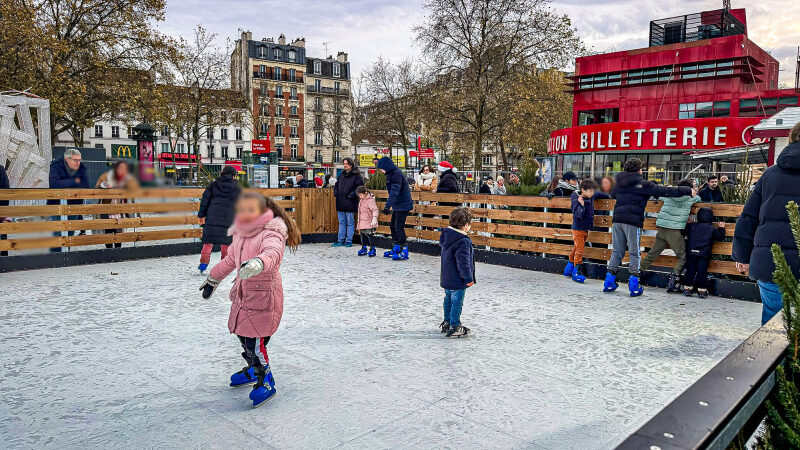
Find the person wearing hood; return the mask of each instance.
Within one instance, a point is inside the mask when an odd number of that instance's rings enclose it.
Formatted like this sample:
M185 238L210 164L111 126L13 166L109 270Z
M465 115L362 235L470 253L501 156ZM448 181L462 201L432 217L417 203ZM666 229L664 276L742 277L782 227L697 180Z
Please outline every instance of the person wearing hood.
M394 260L405 260L409 259L409 254L405 230L406 217L413 208L413 203L407 179L389 157L382 157L377 164L377 168L386 175L386 188L388 192L388 196L382 212L387 215L391 212L390 228L393 245L392 249L384 253L384 257L390 257Z
M775 267L770 247L774 244L778 245L795 277L800 277L800 258L797 246L792 234L786 208L787 202L800 200L800 122L792 128L790 135L790 143L778 156L776 164L768 168L756 184L754 189L736 223L733 244L733 258L739 271L743 273L749 273L750 278L757 280L762 300L762 325L769 321L783 306L782 294L772 278Z
M338 179L333 188L338 221L338 232L337 241L331 245L334 247L352 247L352 242L355 229L355 214L358 210L359 200L357 193L358 187L365 185L360 172L356 167L353 158L343 158L342 162L344 169L340 174Z
M699 208L696 222L687 225L685 230L687 237L687 253L686 270L683 282L685 287L684 296L691 297L693 292L697 292L699 298L704 299L708 296L708 268L712 255L713 241L723 241L725 237L725 222L714 223L714 214L712 209L708 207Z
M466 289L475 284L475 270L473 246L469 234L471 227L472 214L467 208L457 207L449 213L449 226L443 230L440 236L441 257L440 272L440 285L445 291L443 308L444 312L444 319L440 325L440 331L448 337L460 337L469 334L470 330L461 324L460 318Z
M612 254L608 264L608 270L604 283L604 292L611 292L617 289L616 275L626 250L630 253L629 271L630 275L628 283L631 298L642 295L643 291L639 281L640 265L640 240L644 219L645 210L648 200L652 197L678 197L687 196L693 194L691 188L683 186L675 187L664 187L643 178L642 171L642 161L637 158L631 158L624 163L624 171L617 174L615 187L612 195L616 200L613 212L612 239Z
M436 191L438 193L459 193L460 191L458 179L455 173L457 170L454 166L447 161L443 161L438 164L438 169L441 173L440 179Z
M203 246L201 252L200 263L198 267L201 273L207 269L214 243L220 245L222 260L228 255L228 247L233 239L227 234L234 220L236 202L242 190L236 178L237 172L233 166L225 166L219 177L210 183L203 194L198 212L199 223L203 226L202 240Z
M573 193L577 190L579 186L579 182L577 177L574 172L569 171L563 174L556 187L552 192L552 196L557 197L571 197Z

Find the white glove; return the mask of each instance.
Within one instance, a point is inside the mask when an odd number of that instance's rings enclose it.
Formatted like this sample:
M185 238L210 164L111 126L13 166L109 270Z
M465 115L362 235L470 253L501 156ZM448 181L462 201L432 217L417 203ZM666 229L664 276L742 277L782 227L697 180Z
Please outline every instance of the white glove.
M219 280L214 279L209 275L206 279L201 286L199 290L203 291L202 295L205 300L211 297L217 288L219 284Z
M264 267L263 263L260 258L254 258L244 262L239 270L238 275L240 279L247 279L261 273Z

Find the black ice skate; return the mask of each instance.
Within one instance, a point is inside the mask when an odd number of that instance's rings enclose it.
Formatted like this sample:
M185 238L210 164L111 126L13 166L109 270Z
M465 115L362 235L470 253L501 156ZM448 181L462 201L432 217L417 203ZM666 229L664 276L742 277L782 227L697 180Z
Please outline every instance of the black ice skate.
M706 299L708 297L708 293L707 289L698 289L697 294L698 294L698 298L702 299Z
M466 336L470 333L470 329L461 325L454 327L450 327L445 337L454 337L458 338Z
M446 333L449 331L450 327L450 326L449 322L445 321L443 321L440 325L440 329L441 333Z
M674 274L670 274L666 291L669 293L678 293L683 291L683 287L680 281L678 276Z

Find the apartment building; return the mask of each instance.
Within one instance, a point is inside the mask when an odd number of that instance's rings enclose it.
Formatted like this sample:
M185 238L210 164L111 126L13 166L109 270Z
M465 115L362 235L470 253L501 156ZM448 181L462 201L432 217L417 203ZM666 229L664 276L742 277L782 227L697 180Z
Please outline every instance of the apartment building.
M313 162L321 164L338 164L345 156L351 156L351 143L353 112L353 104L351 92L351 76L347 53L339 52L336 58L329 56L325 59L317 58L307 58L306 67L306 120L308 124L306 131L307 153Z

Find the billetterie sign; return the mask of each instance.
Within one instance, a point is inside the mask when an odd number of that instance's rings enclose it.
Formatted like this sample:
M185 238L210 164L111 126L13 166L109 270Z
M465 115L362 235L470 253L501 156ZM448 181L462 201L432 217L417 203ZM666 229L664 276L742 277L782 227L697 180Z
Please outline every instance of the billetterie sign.
M750 132L753 126L759 122L760 118L726 118L684 119L606 123L574 127L553 131L548 142L548 154L582 152L615 151L662 150L688 150L721 149L746 145L750 142Z

